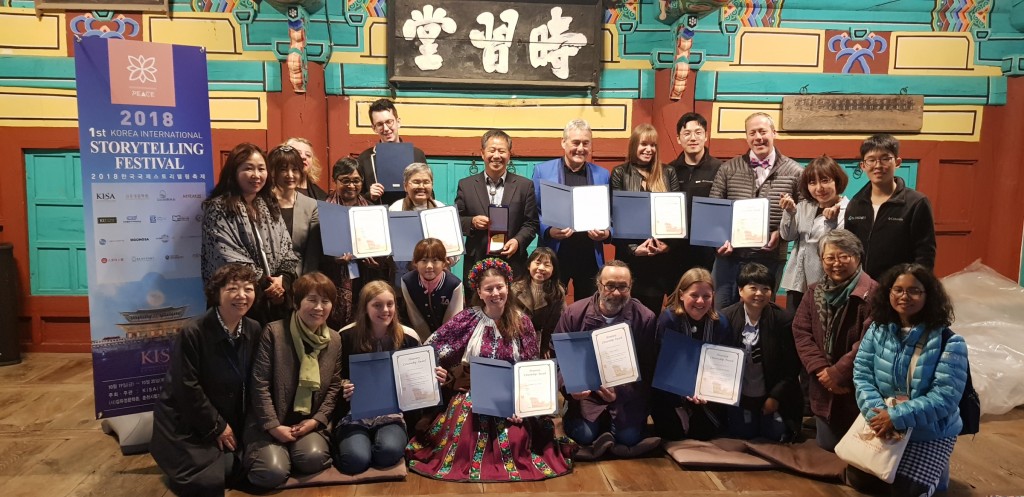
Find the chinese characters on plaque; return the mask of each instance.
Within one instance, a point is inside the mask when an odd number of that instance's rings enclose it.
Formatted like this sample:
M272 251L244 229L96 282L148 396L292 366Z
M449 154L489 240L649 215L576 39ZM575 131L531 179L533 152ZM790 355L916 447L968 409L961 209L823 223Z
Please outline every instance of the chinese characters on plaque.
M482 2L471 0L392 0L388 12L392 35L389 41L388 60L390 81L396 84L442 82L461 84L495 84L548 86L595 87L599 78L603 16L604 10L598 0L578 0L574 2Z

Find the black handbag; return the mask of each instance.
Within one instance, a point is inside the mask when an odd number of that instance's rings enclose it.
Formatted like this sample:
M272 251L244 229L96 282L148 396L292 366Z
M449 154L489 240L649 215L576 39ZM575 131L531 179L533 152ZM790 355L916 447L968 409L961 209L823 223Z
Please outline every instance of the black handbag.
M963 425L960 435L970 435L977 434L980 430L981 405L979 396L973 385L970 369L970 364L968 359L968 364L967 377L962 396L959 403L959 409L961 420ZM942 333L942 338L940 351L940 355L944 352L947 342L955 334L947 328Z

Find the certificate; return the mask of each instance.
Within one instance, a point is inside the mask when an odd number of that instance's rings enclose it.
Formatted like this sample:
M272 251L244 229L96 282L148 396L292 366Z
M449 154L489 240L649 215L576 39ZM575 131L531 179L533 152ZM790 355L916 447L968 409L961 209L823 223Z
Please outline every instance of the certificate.
M446 257L460 256L464 251L464 245L458 212L455 206L446 206L420 211L420 216L423 238L435 238L441 241L446 249Z
M671 192L669 193L651 193L651 230L653 238L687 238L686 211L686 200L685 193Z
M388 351L373 353L357 354L349 356L349 375L356 388L351 400L351 415L353 419L364 419L437 405L442 401L435 371L436 363L433 347L429 346L419 346L392 352Z
M612 387L636 381L640 378L639 370L631 332L629 327L625 322L594 331L591 336L598 367L600 371L603 387Z
M558 228L570 228L576 231L603 230L609 228L611 224L609 192L607 185L576 186L572 187L547 181L541 181L541 222L546 225Z
M435 371L436 365L436 358L434 348L430 346L421 346L395 351L392 356L392 360L398 404L402 411L406 411L438 405L441 401L440 390Z
M733 204L733 216L731 244L735 247L763 247L768 243L769 239L768 225L770 208L769 199L762 198L739 200Z
M392 238L390 234L388 212L384 206L372 206L348 207L322 201L317 201L321 230L321 240L324 254L337 257L352 253L355 258L365 258L391 255L392 251Z
M701 352L700 361L698 368L698 379L696 387L696 394L701 398L709 401L732 405L738 405L740 398L744 360L744 351L736 348L707 344L703 344Z
M721 246L729 240L734 248L753 247L763 247L769 241L769 217L770 207L768 199L764 198L734 200L694 197L691 212L692 219L690 233L690 245L717 247Z
M349 210L350 230L353 248L352 253L355 258L367 258L391 255L391 245L387 219L387 209L383 206L366 206L364 207L353 207Z
M677 332L665 332L652 383L653 388L689 397L696 396L709 401L732 405L739 405L745 356L744 349L708 344Z
M513 368L515 400L515 415L521 418L554 414L557 410L557 377L555 361L550 359L515 363Z

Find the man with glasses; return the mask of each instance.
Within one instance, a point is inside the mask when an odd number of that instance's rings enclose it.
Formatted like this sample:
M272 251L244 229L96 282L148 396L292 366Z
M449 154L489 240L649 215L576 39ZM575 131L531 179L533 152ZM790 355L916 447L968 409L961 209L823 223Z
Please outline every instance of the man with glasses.
M609 450L618 457L637 457L660 445L660 438L643 436L647 420L650 385L656 358L656 316L637 299L631 298L632 276L628 266L623 261L613 260L606 263L596 277L598 292L594 295L574 302L563 312L554 333L589 331L624 322L630 327L642 379L634 383L573 394L569 410L565 417L564 424L567 435L584 447L578 457L596 459ZM568 364L560 364L564 368L575 366Z
M475 262L490 256L498 256L509 262L516 277L525 275L528 245L535 239L538 228L538 221L535 194L531 180L508 171L512 150L512 138L502 130L494 129L485 133L481 139L481 156L484 166L484 173L472 175L459 181L455 201L460 217L462 230L467 239L463 281L468 281L468 274ZM503 206L506 214L506 224L502 230L491 232L490 206Z
M723 161L711 156L707 146L707 121L701 114L690 112L681 116L677 123L677 142L684 149L677 158L668 164L675 169L681 191L686 194L689 213L693 197L709 197L715 176ZM673 280L677 281L685 272L694 267L701 267L710 270L715 260L715 249L710 247L691 246L688 239L680 240L670 253L675 255L674 259L675 273Z
M783 214L779 202L785 193L798 201L800 196L798 184L803 168L794 160L781 154L774 145L777 134L772 117L762 112L756 112L747 117L745 122L746 140L750 150L722 164L715 177L709 197L736 200L759 198L767 198L770 206L769 223L770 238L765 246L757 248L733 248L728 240L719 248L712 273L715 284L715 307L720 310L738 301L737 277L743 265L754 262L762 264L776 276L775 281L781 281L781 270L787 257L788 244L781 240L779 227Z
M875 134L864 141L860 148L861 160L860 167L871 182L851 198L846 211L845 228L855 234L863 242L865 253L862 267L872 278L877 279L889 268L901 263L918 263L930 269L935 268L936 244L933 213L927 197L917 191L906 186L904 180L894 174L902 161L899 155L899 141L890 134Z
M400 135L401 122L394 104L390 99L382 98L375 101L370 105L369 114L373 130L379 137L380 143L396 143L401 142ZM358 160L363 181L361 193L366 198L375 204L390 205L405 196L405 191L391 192L385 192L378 198L373 198L369 187L379 184L374 169L372 159L375 147L370 147L359 155ZM427 163L425 155L422 150L414 147L414 162L421 163Z

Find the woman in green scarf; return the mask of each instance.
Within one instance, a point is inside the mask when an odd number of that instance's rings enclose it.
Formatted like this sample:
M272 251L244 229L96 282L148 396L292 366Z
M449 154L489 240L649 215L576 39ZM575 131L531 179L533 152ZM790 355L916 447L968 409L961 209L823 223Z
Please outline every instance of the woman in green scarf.
M245 460L249 482L258 487L268 489L279 487L293 474L313 474L331 466L328 426L341 386L339 363L341 352L340 335L326 325L337 291L331 280L321 273L313 272L302 276L293 285L294 310L289 318L268 324L260 341L252 373L253 404L246 425L247 446Z
M792 329L797 352L808 375L808 396L816 421L818 445L831 452L840 438L844 435L860 412L855 400L852 379L853 363L860 341L871 322L869 298L878 285L861 267L864 252L863 247L857 236L845 229L837 229L823 236L819 242L819 251L825 275L820 282L809 285L806 295L814 297L802 299L793 321Z

